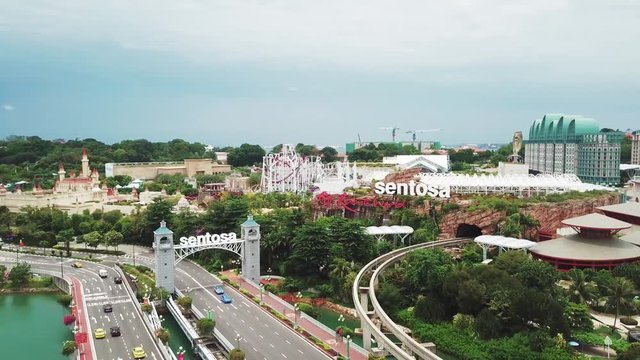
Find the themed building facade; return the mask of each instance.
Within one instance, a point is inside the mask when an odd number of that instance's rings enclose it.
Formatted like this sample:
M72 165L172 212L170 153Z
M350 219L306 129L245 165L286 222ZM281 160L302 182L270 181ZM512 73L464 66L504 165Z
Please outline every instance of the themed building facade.
M608 185L618 185L620 181L619 167L620 163L621 143L624 134L620 132L604 132L600 131L598 122L594 119L575 115L553 114L547 114L541 119L535 120L530 128L529 138L525 143L525 163L532 170L544 174L576 174L582 181L595 184Z
M633 164L640 165L640 130L639 130L632 132L632 136L631 159L631 164Z

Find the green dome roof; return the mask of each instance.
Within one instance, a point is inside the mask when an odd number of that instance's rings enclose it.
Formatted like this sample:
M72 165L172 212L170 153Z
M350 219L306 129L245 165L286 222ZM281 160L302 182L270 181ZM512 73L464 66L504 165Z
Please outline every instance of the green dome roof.
M534 121L530 128L528 140L559 141L575 139L581 135L597 133L599 130L599 124L595 119L582 117L581 115L547 114L542 118Z

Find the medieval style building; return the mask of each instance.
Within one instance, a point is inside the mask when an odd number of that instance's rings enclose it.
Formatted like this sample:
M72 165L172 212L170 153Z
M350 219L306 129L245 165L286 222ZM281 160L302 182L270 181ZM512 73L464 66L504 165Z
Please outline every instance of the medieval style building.
M55 184L54 188L54 192L59 193L67 193L78 192L93 191L97 188L96 192L101 191L99 187L99 175L95 167L91 172L89 169L89 161L86 149L83 149L81 162L82 166L82 172L77 176L73 170L71 170L69 178L65 177L66 173L63 163L60 163L58 174L58 179Z

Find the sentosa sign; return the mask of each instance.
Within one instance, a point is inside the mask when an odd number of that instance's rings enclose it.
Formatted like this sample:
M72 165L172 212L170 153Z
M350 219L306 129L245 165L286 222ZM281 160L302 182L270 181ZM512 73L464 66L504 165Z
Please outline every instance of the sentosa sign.
M216 244L222 242L228 242L237 240L237 236L236 233L231 233L211 234L207 232L205 235L201 235L185 237L180 237L180 245L187 246L192 246L211 245Z

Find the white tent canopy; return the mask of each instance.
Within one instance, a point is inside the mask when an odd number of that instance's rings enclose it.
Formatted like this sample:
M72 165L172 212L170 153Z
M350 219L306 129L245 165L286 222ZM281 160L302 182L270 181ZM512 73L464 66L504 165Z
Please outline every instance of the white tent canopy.
M366 234L374 236L378 241L383 240L387 235L391 235L394 237L399 236L403 244L406 237L413 233L414 231L413 227L407 226L394 225L392 226L370 226L365 228Z
M525 251L536 244L536 242L531 241L523 239L519 239L510 237L506 237L497 235L482 235L475 238L474 241L476 243L483 249L483 260L487 260L487 251L489 247L494 246L498 247L501 253L504 249L511 250L521 250Z
M543 195L555 193L562 193L570 191L611 190L615 190L613 188L581 182L579 178L572 174L539 175L519 174L511 174L502 176L498 175L474 175L447 173L436 173L432 174L422 174L421 179L422 182L435 187L450 186L451 193L464 194L512 194L518 196L526 196Z

